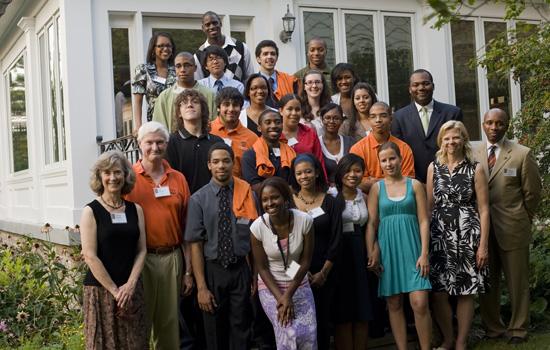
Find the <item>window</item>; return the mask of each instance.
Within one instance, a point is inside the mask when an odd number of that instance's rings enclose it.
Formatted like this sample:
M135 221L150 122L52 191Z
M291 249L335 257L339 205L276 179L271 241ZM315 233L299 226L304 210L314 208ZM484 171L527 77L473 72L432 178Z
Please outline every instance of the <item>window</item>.
M305 45L304 54L307 50L307 44L312 37L320 37L326 39L328 52L327 63L332 66L341 62L352 63L361 80L374 86L380 99L389 102L394 110L401 108L411 103L410 96L408 92L409 78L414 66L413 37L412 26L413 20L412 15L368 11L336 10L325 10L301 8L304 32Z
M45 28L39 36L39 41L41 56L42 100L43 114L44 142L44 157L46 166L66 160L66 142L63 93L62 74L61 69L62 63L62 59L59 48L59 34L60 28L59 17L55 17Z
M116 137L119 138L131 134L133 129L133 119L131 85L131 77L128 28L111 28L111 39L112 49L113 71L114 91L116 126Z
M13 158L12 168L13 172L17 172L29 169L28 154L27 129L26 97L25 95L25 63L24 58L22 55L8 72L7 79L9 95L9 118L11 130L12 152L12 160Z

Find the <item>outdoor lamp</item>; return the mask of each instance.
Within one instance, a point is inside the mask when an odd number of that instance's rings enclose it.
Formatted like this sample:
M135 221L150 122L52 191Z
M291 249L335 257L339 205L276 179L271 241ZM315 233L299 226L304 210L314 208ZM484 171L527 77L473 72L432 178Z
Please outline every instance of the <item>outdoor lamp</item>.
M296 19L289 9L289 5L287 3L287 13L282 17L283 23L283 29L284 29L280 34L280 40L284 43L290 42L291 41L291 37L295 27L295 19Z

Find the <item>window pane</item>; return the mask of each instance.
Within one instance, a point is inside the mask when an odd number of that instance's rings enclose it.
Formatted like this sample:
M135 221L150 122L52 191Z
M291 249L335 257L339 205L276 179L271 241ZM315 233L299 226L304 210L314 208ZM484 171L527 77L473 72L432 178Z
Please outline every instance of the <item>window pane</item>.
M476 56L475 33L474 22L470 21L461 21L451 23L452 46L454 75L456 103L463 111L465 125L469 133L470 140L481 140L480 130L478 88L477 69L469 67L469 60Z
M61 68L63 65L61 53L59 48L60 46L60 22L58 17L57 20L57 46L56 46L58 58L57 73L58 71L59 97L59 115L61 127L61 132L62 154L62 160L67 160L66 151L66 140L64 111L63 88L63 81L62 70Z
M46 32L40 36L39 41L40 50L41 80L42 87L41 89L43 104L43 120L44 140L44 150L45 164L47 165L52 163L51 147L52 141L52 136L50 132L50 110L49 99L50 101L49 92L50 94L49 85L49 73L47 32Z
M234 38L243 42L246 42L246 32L242 31L231 31L231 37Z
M55 39L54 26L50 25L47 30L49 42L48 43L48 51L49 73L49 80L51 96L50 106L51 128L50 132L52 136L53 156L53 161L58 163L59 159L59 142L58 133L57 96L57 91L55 75L56 70L55 67L55 63L57 58L55 55Z
M171 35L174 41L177 49L173 51L176 56L179 52L183 52L185 51L194 54L199 47L206 41L206 37L204 33L201 29L194 30L188 29L175 29L153 28L153 33L158 31L162 31L166 32Z
M397 110L406 106L411 103L411 98L408 91L410 74L413 72L413 57L412 46L411 19L407 17L384 16L384 24L386 47L386 54L388 78L389 90L389 101L393 110Z
M112 28L111 32L113 71L115 108L116 128L116 138L131 134L133 128L133 121L131 91L131 73L129 59L129 40L127 28Z
M488 77L488 83L490 108L500 108L510 115L510 82L509 77L502 80L498 77ZM486 46L492 38L496 38L501 33L505 33L507 29L506 23L490 22L484 22L485 42ZM486 48L490 50L490 47Z
M334 29L333 13L313 12L304 11L303 14L304 19L305 47L305 52L307 52L307 43L314 37L320 37L326 40L328 52L326 59L327 63L331 66L335 66L335 58Z
M24 59L22 56L8 73L10 104L10 116L12 137L13 157L13 169L15 173L29 168L28 159L27 128L27 121L25 101L25 80Z
M354 65L357 74L361 77L361 81L367 82L376 88L375 46L374 39L373 17L371 15L345 14L347 61Z

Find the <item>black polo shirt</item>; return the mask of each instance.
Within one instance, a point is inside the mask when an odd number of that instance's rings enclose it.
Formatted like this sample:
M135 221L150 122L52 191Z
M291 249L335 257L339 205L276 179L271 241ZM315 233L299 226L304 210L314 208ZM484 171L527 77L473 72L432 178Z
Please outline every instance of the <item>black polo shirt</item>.
M223 142L223 139L215 135L209 133L205 133L197 137L191 134L183 127L179 130L171 133L165 157L172 168L182 173L185 177L188 183L192 195L194 193L209 182L211 178L211 172L208 168L207 164L208 158L208 152L211 146L219 142Z

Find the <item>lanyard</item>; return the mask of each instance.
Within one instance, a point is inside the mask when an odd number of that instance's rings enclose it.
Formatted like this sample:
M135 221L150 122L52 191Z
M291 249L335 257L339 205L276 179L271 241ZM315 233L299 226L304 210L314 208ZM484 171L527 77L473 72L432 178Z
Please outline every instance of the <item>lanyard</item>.
M271 219L272 218L269 218L271 229L273 233L277 236L277 243L283 262L285 271L286 270L288 269L289 262L290 242L290 224L291 216L292 212L289 210L288 234L287 245L287 256L285 260L285 258L281 243L278 235L274 225Z

